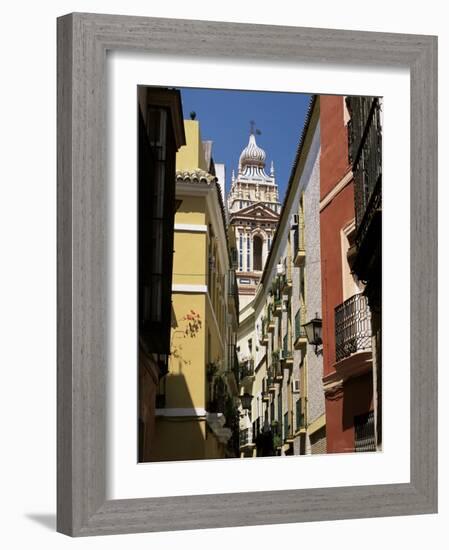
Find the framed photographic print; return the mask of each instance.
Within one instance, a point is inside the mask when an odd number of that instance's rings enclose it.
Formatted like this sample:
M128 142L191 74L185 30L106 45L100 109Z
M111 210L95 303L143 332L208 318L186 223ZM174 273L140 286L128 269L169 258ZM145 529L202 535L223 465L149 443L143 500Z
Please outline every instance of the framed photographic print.
M72 13L58 19L58 531L74 536L251 525L436 512L437 504L437 307L436 168L437 164L436 37Z

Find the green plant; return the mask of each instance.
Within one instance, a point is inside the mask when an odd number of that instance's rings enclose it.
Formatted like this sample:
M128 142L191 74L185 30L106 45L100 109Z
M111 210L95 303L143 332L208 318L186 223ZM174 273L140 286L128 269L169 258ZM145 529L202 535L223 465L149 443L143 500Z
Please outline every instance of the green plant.
M206 367L206 376L208 381L210 382L213 380L217 373L219 368L217 363L213 362L210 362Z

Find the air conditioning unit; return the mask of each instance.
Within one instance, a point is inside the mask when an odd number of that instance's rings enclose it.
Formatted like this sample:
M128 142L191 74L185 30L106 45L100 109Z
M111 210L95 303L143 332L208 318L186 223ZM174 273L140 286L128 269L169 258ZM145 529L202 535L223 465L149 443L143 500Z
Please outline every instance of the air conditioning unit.
M293 227L298 225L299 223L299 215L297 214L293 214L292 217L291 222L291 226Z
M300 389L300 384L299 380L293 380L292 383L292 392L297 393L299 393Z

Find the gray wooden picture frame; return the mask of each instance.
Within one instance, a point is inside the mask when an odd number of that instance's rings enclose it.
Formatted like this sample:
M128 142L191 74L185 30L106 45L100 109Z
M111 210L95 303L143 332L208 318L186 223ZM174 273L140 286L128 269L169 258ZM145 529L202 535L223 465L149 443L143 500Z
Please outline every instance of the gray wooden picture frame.
M58 412L57 531L74 536L205 528L433 513L437 511L437 37L366 32L74 13L58 18ZM106 457L107 293L107 251L106 112L106 54L107 50L132 50L143 52L235 59L249 59L408 67L411 74L411 400L411 483L363 486L118 500L106 500Z

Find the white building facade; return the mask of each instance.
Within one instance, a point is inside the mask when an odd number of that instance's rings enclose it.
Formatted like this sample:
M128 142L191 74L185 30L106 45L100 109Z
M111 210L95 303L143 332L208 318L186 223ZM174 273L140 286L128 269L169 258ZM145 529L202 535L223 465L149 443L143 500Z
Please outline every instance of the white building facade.
M320 171L320 145L319 102L316 97L311 104L292 170L284 204L270 252L253 300L241 309L238 341L239 355L241 362L241 393L252 395L251 408L243 413L240 423L241 443L241 456L260 456L326 453L326 430L324 394L322 388L323 365L320 350L308 343L303 326L313 318L321 318L321 279L319 211Z

